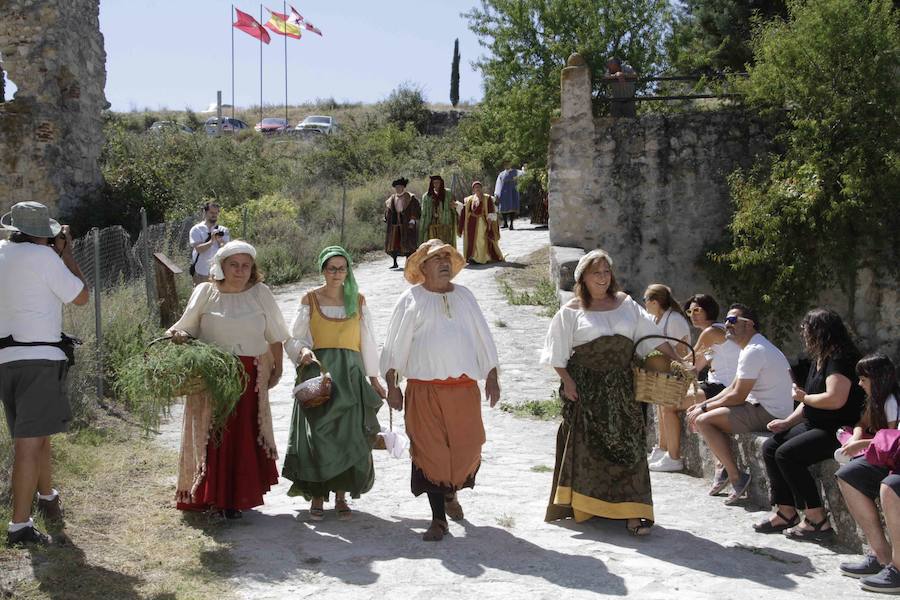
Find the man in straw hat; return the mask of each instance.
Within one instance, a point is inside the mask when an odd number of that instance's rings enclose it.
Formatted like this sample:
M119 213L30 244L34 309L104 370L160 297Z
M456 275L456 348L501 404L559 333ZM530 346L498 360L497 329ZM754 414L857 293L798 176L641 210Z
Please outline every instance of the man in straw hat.
M406 377L406 430L411 442L412 473L411 488L414 495L427 494L432 511L432 521L422 538L427 541L439 541L449 530L446 516L458 521L464 514L455 494L461 488L472 487L481 462L481 450L485 437L481 414L481 396L477 381L484 378L487 398L493 408L501 397L497 371L499 360L490 330L473 294L466 288L451 282L466 263L456 248L437 239L431 239L422 244L406 263L403 276L414 286L402 294L395 305L381 357L381 370L388 383L388 402L392 409L403 410L404 396L398 385L398 378Z
M31 544L46 545L51 539L36 529L30 514L36 491L38 511L52 524L61 524L62 513L58 492L51 485L51 454L50 435L67 430L72 414L66 394L67 355L62 348L62 304L85 305L89 298L89 292L72 251L72 240L67 227L50 218L47 207L37 202L20 202L0 219L0 231L11 232L11 240L0 241L0 393L10 434L14 441L14 459L12 475L13 512L7 535L7 545Z

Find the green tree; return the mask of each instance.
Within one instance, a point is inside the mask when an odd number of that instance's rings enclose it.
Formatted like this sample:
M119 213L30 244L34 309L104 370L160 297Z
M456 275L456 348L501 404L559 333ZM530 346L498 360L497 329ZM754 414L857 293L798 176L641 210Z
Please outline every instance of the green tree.
M526 162L536 168L545 167L551 119L559 107L560 74L570 53L579 52L599 76L610 56L622 56L640 72L655 72L663 63L663 41L669 21L668 2L660 0L482 0L481 6L464 14L486 52L477 65L482 72L484 81L484 101L464 126L468 144L486 168L494 168L505 158ZM594 90L600 92L601 80L595 76Z
M450 100L453 107L457 106L459 102L459 84L460 74L459 69L460 63L459 42L457 38L454 43L454 49L451 69Z
M731 190L736 209L726 247L711 254L713 277L733 297L758 304L774 317L775 332L783 332L828 289L838 286L846 292L854 291L859 267L869 267L882 274L900 275L900 104L900 31L891 0L818 0L814 2L789 1L790 20L768 22L753 36L754 64L749 70L749 79L737 83L752 108L780 118L778 142L784 151L760 162L753 171L731 176ZM853 318L852 293L847 317Z
M421 133L425 131L430 115L421 87L413 83L405 82L394 89L382 105L388 122L395 124L400 128L404 128L409 124Z
M742 72L753 60L751 37L754 22L763 22L776 18L787 19L787 4L785 0L685 0L677 11L671 37L667 41L667 48L672 66L677 70L685 72L727 71Z

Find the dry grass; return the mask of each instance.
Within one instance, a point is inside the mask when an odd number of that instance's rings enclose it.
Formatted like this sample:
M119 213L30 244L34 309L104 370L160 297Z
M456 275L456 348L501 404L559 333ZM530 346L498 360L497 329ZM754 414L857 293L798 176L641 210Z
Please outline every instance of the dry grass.
M216 540L218 528L190 515L184 516L174 508L173 497L177 455L140 436L136 429L117 423L105 423L78 433L54 437L54 453L57 487L62 490L67 516L67 528L62 534L69 542L42 550L0 549L0 595L26 599L83 600L106 598L124 599L227 598L233 596L225 580L232 564L228 548ZM0 520L9 519L9 508L5 505L0 511Z

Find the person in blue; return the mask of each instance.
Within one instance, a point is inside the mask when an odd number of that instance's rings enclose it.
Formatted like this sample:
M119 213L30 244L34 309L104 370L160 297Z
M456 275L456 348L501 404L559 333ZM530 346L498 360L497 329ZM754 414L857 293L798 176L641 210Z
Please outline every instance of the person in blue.
M499 211L502 215L503 221L501 228L514 229L514 220L519 211L520 205L520 200L519 193L517 189L517 178L521 175L525 173L525 165L520 169L515 169L511 167L511 163L507 162L503 164L504 170L498 175L495 186L495 197L499 204Z

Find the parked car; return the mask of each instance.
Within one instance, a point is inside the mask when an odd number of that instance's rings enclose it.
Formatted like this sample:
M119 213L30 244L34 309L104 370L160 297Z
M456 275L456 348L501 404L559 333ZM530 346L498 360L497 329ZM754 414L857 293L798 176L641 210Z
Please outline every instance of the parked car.
M223 117L222 122L222 131L225 133L232 133L250 127L247 123L238 119L229 117ZM209 135L214 135L217 133L218 117L211 117L205 122L204 126L205 132Z
M149 127L148 132L158 133L163 132L174 132L192 134L193 130L186 126L173 121L156 121Z
M330 116L308 116L296 126L295 130L302 132L309 132L325 134L331 134L335 132L338 126L335 120Z
M267 117L255 125L254 129L258 132L265 134L273 134L282 133L291 128L286 119L280 118Z

